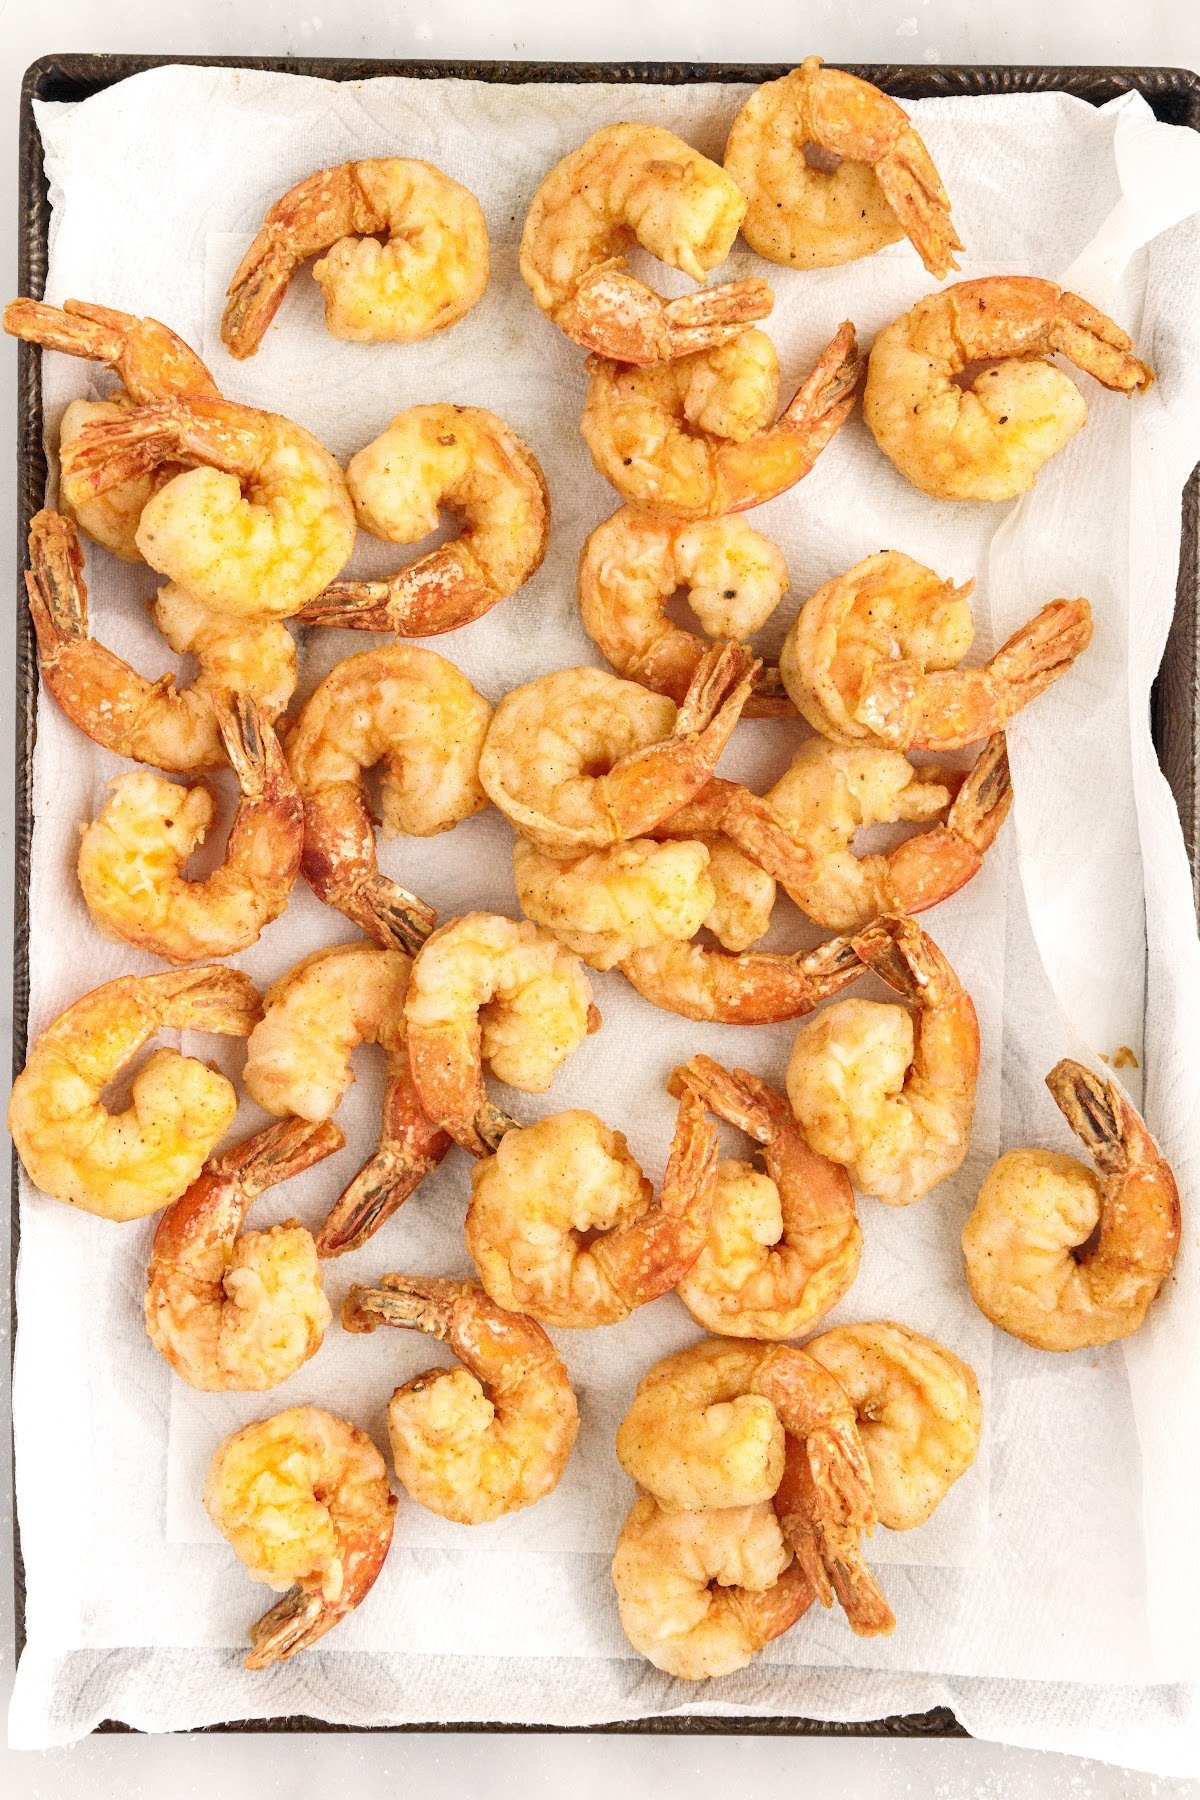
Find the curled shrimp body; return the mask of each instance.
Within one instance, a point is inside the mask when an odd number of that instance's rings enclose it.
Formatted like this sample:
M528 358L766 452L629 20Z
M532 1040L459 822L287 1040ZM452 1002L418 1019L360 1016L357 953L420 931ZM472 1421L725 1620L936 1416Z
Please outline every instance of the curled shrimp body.
M525 1092L540 1093L548 1089L559 1066L601 1022L583 966L551 936L528 922L476 911L453 920L432 934L414 960L405 1010L410 1060L416 1091L428 1116L477 1157L491 1150L514 1122L488 1099L482 1074L485 1061L497 1078Z
M787 953L750 950L735 955L698 942L680 943L668 941L634 952L621 961L619 968L639 994L662 1008L699 1021L749 1025L777 1022L802 1016L862 974L862 965L850 941L839 937L806 952Z
M477 619L528 581L542 563L549 535L549 499L542 471L531 451L496 415L480 408L441 404L413 407L394 418L383 434L353 457L345 473L359 524L375 536L397 544L415 544L437 528L440 506L461 516L464 528L453 541L428 552L385 581L336 581L302 611L302 621L357 629L393 631L404 637L424 637L456 629Z
M89 494L100 495L167 462L185 466L146 503L136 532L137 547L147 562L215 609L242 617L294 615L327 586L352 554L356 530L353 505L339 464L312 434L282 416L215 398L183 397L134 408L121 418L89 423L64 452L64 474Z
M753 1138L762 1148L766 1175L741 1160L721 1162L706 1243L695 1263L678 1285L679 1296L702 1328L721 1335L771 1340L795 1337L810 1329L849 1289L858 1271L862 1242L851 1185L844 1169L811 1151L782 1094L746 1071L729 1072L706 1056L697 1055L671 1075L671 1092L693 1087L709 1109Z
M373 815L363 780L368 769L383 764L379 794L385 834L435 836L479 811L488 801L479 780L480 753L492 714L490 706L460 671L435 652L410 644L393 644L345 659L327 675L304 706L286 741L289 766L305 807L303 874L313 891L382 945L415 951L433 927L433 910L378 871Z
M625 1472L670 1511L756 1505L773 1498L782 1477L785 1457L785 1428L771 1400L755 1391L753 1384L764 1346L709 1339L657 1362L644 1374L616 1435L616 1455Z
M841 745L878 743L894 749L949 750L988 737L1067 671L1092 638L1092 612L1086 598L1053 600L1007 640L983 668L958 669L973 640L974 626L968 602L973 582L958 588L900 552L886 551L870 556L817 591L804 606L788 634L779 660L782 678L800 713L825 737Z
M163 466L96 497L83 484L70 478L68 448L88 422L122 417L131 404L143 404L178 396L220 397L215 382L196 353L168 327L151 318L139 318L98 305L67 299L62 309L21 298L7 306L2 319L6 332L39 346L105 364L118 375L122 386L108 400L75 400L67 406L60 428L60 445L67 465L61 480L60 505L88 535L124 561L142 562L135 533L145 503L179 468Z
M856 1425L853 1406L836 1380L808 1354L790 1345L707 1339L660 1361L647 1372L617 1434L617 1454L623 1468L667 1508L750 1505L772 1494L782 1530L822 1605L830 1606L835 1593L857 1634L870 1635L891 1630L895 1622L859 1549L860 1534L874 1529L875 1515L870 1469Z
M43 681L70 720L105 749L177 773L194 773L226 764L227 754L217 716L216 693L227 688L247 695L272 722L286 706L296 683L296 647L285 625L277 621L232 620L215 613L173 584L161 589L150 610L174 651L196 655L200 672L190 686L178 691L171 675L151 682L89 636L88 598L81 547L74 525L60 514L42 510L31 521L29 541L30 568L25 577Z
M391 156L346 163L314 172L273 203L231 280L220 335L231 355L241 360L256 353L294 274L311 256L321 257L311 271L323 294L326 329L336 338L357 342L414 342L428 337L459 321L482 297L489 278L489 247L485 218L476 197L429 162Z
M650 834L660 822L693 797L708 780L750 694L757 665L739 646L716 646L701 660L682 706L600 670L588 667L552 671L510 692L496 708L479 761L479 780L487 795L523 836L545 851L574 855Z
M917 770L900 752L876 746L842 747L816 737L800 746L787 773L760 799L729 783L721 816L725 831L744 852L756 856L805 914L825 928L843 932L858 930L883 913L917 913L952 895L976 875L1010 808L1012 792L1004 735L998 732L989 739L955 795L951 785L959 779L932 769ZM858 829L882 823L931 821L944 814L944 822L908 838L889 851L858 856L852 848ZM714 802L726 784L714 782Z
M513 850L513 871L519 902L526 915L594 969L609 970L635 950L667 940L689 940L712 914L717 902L716 888L708 875L710 856L706 845L696 842L658 842L639 838L573 859L554 856L517 837Z
M622 1626L631 1644L657 1668L683 1680L706 1680L744 1668L764 1646L787 1630L811 1605L814 1591L785 1539L770 1503L724 1509L667 1511L648 1493L639 1494L618 1538L612 1568Z
M294 1219L262 1231L241 1231L247 1212L258 1196L344 1146L341 1130L329 1123L313 1124L292 1118L258 1133L210 1162L188 1191L161 1216L153 1241L145 1297L145 1326L152 1342L184 1380L200 1390L266 1390L285 1380L317 1351L333 1315L324 1294L319 1261L311 1234Z
M873 85L842 71L824 67L815 55L783 78L764 84L747 100L731 128L723 162L747 198L747 212L741 228L750 247L772 262L809 269L841 264L869 254L907 235L929 273L941 280L956 265L953 252L963 249L951 222L949 199L926 148L903 108ZM839 160L831 171L810 165L804 153L809 146Z
M82 891L92 918L102 931L177 964L227 956L256 942L264 926L283 913L300 866L304 812L273 729L254 703L237 696L214 697L216 716L242 794L222 865L204 880L188 880L181 874L185 863L206 836L217 807L211 788L202 783L186 790L147 769L117 779L98 817L83 829L77 864Z
M316 1407L301 1405L249 1425L225 1438L214 1453L204 1489L205 1510L254 1579L283 1592L283 1596L252 1628L247 1668L265 1668L308 1648L364 1600L379 1573L391 1543L396 1500L389 1487L384 1459L365 1431Z
M565 1328L586 1328L617 1323L638 1307L671 1290L694 1261L704 1243L716 1179L717 1135L695 1094L681 1095L677 1124L659 1198L631 1156L622 1133L610 1130L593 1113L571 1110L510 1131L472 1173L472 1196L466 1220L467 1243L489 1296L501 1307Z
M387 1409L396 1476L410 1496L442 1517L468 1525L486 1522L535 1503L556 1488L576 1440L579 1424L578 1409L566 1367L537 1322L494 1305L477 1282L385 1274L375 1287L353 1286L341 1312L344 1328L363 1333L384 1324L423 1331L447 1343L460 1362L453 1368L432 1368L411 1378L395 1391Z
M811 468L852 411L862 371L853 325L844 322L778 419L774 417L779 367L773 346L762 332L750 332L721 347L646 370L597 357L589 359L590 378L580 429L596 468L626 501L674 521L709 518L758 505L794 486Z
M975 1302L993 1323L1032 1346L1054 1352L1103 1345L1137 1332L1173 1265L1180 1241L1180 1200L1175 1177L1141 1119L1118 1085L1065 1058L1047 1075L1047 1086L1064 1117L1097 1164L1098 1176L1073 1157L1042 1149L1016 1149L1001 1157L987 1175L961 1237L967 1278Z
M669 302L631 274L623 254L633 243L699 282L729 255L746 208L735 180L666 129L623 122L601 128L555 166L536 190L522 233L519 268L539 307L577 344L632 365L661 364L692 351L723 343L772 309L770 286L760 279L739 280Z
M858 1429L871 1471L878 1521L890 1530L906 1530L924 1523L975 1459L983 1424L978 1384L971 1368L944 1346L892 1321L880 1321L832 1328L807 1342L805 1351L833 1375L854 1406Z
M265 997L263 1017L251 1034L243 1079L249 1095L269 1112L317 1121L331 1117L354 1079L350 1056L360 1043L377 1044L384 1052L387 1074L378 1149L343 1191L316 1237L318 1252L326 1257L359 1247L390 1217L445 1154L450 1141L423 1112L416 1094L408 1061L404 1014L411 965L407 956L357 941L312 954L274 984Z
M43 1192L107 1219L128 1220L143 1217L177 1200L199 1174L207 1156L230 1125L237 1110L237 1095L227 1078L196 1059L165 1048L154 1053L132 1079L128 1109L110 1114L100 1094L160 1028L196 1030L245 1038L261 1012L258 993L245 975L228 967L210 966L179 972L116 979L80 998L39 1035L12 1089L7 1124L30 1180Z
M745 640L766 621L788 589L787 567L781 550L737 516L681 523L664 520L627 505L595 529L585 544L579 564L578 593L582 625L617 673L681 704L709 643L670 620L666 605L680 588L687 588L689 604L709 638ZM776 668L762 667L743 715L750 717L793 711Z
M1133 356L1130 336L1079 296L1035 277L1000 276L961 282L924 299L877 335L871 353L864 395L864 416L881 450L911 483L936 498L994 501L1008 499L1030 488L1042 467L1085 423L1088 406L1074 381L1048 359L1058 352L1109 389L1134 394L1151 385L1153 372ZM957 380L970 365L990 364L968 387Z
M891 1205L909 1205L960 1168L968 1148L979 1065L979 1030L972 1001L936 944L910 919L884 916L852 940L858 956L914 1009L856 999L838 1002L800 1027L787 1070L787 1091L794 1113L814 1151L846 1166L856 1190Z

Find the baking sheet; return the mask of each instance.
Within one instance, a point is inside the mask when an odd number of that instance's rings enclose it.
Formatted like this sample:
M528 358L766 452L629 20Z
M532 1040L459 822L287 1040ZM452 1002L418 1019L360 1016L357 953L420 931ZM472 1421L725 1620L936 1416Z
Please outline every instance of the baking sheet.
M950 907L940 909L934 920L931 922L936 933L947 949L954 953L952 946L947 933L951 929L947 915L950 913L952 907L960 904L960 902L953 902ZM463 638L459 640L444 640L440 647L446 649L469 670L467 671L474 673L471 669L469 658L464 654L460 653L458 646L459 641L465 646L468 634L464 634ZM860 1280L860 1286L855 1289L851 1298L856 1302L861 1298L865 1302L861 1305L855 1304L850 1309L851 1313L858 1316L863 1316L872 1310L871 1306L866 1303L866 1298L861 1287L861 1277ZM210 275L214 269L220 265L223 252L219 244L212 247L210 255L208 259L208 264ZM324 434L329 436L331 442L334 442L336 448L342 448L336 442L336 434L332 428L332 422L327 420L324 425L318 424L316 429L323 430ZM863 327L865 335L869 333L872 322L864 316L861 308L856 310L855 315L858 319L861 327ZM344 641L344 648L339 647L338 654L344 654L346 650L358 649L364 640L360 639L354 640ZM756 516L756 523L761 522L767 530L773 529L767 519L767 513L769 509L764 509L762 513ZM802 596L804 592L807 592L809 584L802 580L797 582L798 593L792 597L794 599ZM285 1210L292 1210L294 1202L293 1197L297 1190L294 1188L289 1188L287 1198L287 1205ZM842 566L852 560L852 554L847 554L841 555L839 552L839 559L836 566ZM904 1311L904 1316L915 1323L922 1324L922 1320L914 1316L911 1309ZM508 407L507 412L508 416L514 419L512 421L520 426L521 421L515 414L513 407ZM397 399L396 401L389 405L383 416L386 417L388 412L394 409L394 405L402 404L401 400ZM606 504L602 505L597 517L602 516L611 504L610 499ZM706 1047L715 1048L717 1055L722 1053L721 1049L709 1040L706 1043ZM295 409L301 416L306 418L306 422L313 423L312 417L303 413L299 407ZM449 338L445 340L447 350L452 350L453 346L453 333ZM495 691L495 686L486 681L481 680L481 684L493 692ZM969 892L974 895L982 892L979 882ZM920 547L909 541L905 547L915 548L917 553L920 554ZM232 244L228 246L229 255L233 255L237 245ZM228 379L225 371L220 371L218 378L224 381ZM561 531L563 529L561 513L557 522L557 529ZM811 527L814 523L813 519L805 517L804 524ZM653 1167L652 1155L646 1154L647 1165ZM211 344L206 344L205 347L206 354L212 355L212 348ZM564 1088L562 1104L570 1103ZM987 1100L985 1095L984 1116L984 1121L986 1125L987 1105ZM253 394L240 393L238 397L255 398ZM240 1604L244 1607L245 1594L243 1590L240 1596ZM286 1399L281 1391L279 1403L286 1404ZM529 434L536 444L536 433L531 430ZM264 363L265 351L264 355L259 357L256 361L260 364ZM362 433L362 438L371 435L369 431L364 429ZM920 283L915 291L924 291L924 284ZM335 389L337 385L336 381L326 384L331 388ZM634 1150L642 1149L637 1142L635 1136ZM926 1328L931 1329L935 1328L931 1322L926 1322ZM302 306L304 297L302 293L297 299ZM206 316L211 315L211 304L206 310ZM444 1263L432 1263L428 1266L444 1266ZM428 1360L428 1356L420 1356L417 1361ZM780 334L772 327L773 333L778 339ZM499 405L497 410L506 411L505 406ZM555 1098L557 1104L559 1091L556 1087ZM212 357L214 368L218 359L214 356ZM607 1334L593 1334L594 1337L599 1338ZM181 1529L186 1533L186 1519ZM509 674L503 684L506 685L508 679L514 678ZM324 1363L327 1352L325 1352L320 1360ZM544 1509L540 1508L538 1515L540 1519ZM364 1258L369 1255L369 1252L360 1253ZM515 1644L511 1647L515 1650L519 1650L519 1646ZM602 1044L603 1039L596 1040L598 1046ZM912 1215L910 1215L908 1222L911 1230L911 1225ZM285 403L277 399L276 404L282 405ZM807 487L813 485L811 483L806 485L804 492L807 493ZM254 372L255 365L247 365ZM236 393L239 391L231 386L231 391ZM868 536L870 533L870 522L867 526ZM351 449L357 446L351 444L346 447ZM872 1209L876 1214L883 1209ZM581 1074L587 1075L587 1071L581 1069ZM962 1491L966 1492L966 1485L964 1482ZM966 901L967 896L962 896L962 902ZM605 997L602 995L602 1004L605 1004ZM440 894L436 896L440 901L442 897ZM536 315L533 315L534 322L536 323ZM943 921L945 918L945 930L943 927ZM318 1365L310 1365L310 1368L314 1368ZM277 181L272 185L280 185ZM574 1354L572 1354L572 1360L574 1364ZM515 678L519 679L521 675L517 675ZM179 1384L174 1384L177 1390ZM753 1034L757 1038L760 1034ZM971 1360L978 1360L974 1356ZM455 902L448 903L452 906ZM268 338L268 344L272 341ZM685 1336L691 1334L685 1332ZM189 1395L189 1399L195 1397ZM336 659L331 656L330 660ZM570 526L569 530L575 528ZM918 1537L923 1534L916 1534ZM889 500L893 497L889 495ZM178 1519L176 1522L178 1528ZM660 1162L659 1166L661 1166L661 1157ZM581 527L585 529L585 525ZM845 542L842 538L841 542ZM406 1257L406 1261L410 1260Z

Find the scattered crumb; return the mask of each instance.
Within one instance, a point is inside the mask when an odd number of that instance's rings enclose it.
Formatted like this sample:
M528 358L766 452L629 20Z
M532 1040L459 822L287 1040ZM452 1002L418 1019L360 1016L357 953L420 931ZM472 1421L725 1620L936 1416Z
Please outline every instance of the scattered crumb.
M1136 1068L1140 1066L1135 1052L1128 1045L1122 1045L1110 1056L1102 1054L1100 1059L1115 1070L1120 1070L1126 1068Z

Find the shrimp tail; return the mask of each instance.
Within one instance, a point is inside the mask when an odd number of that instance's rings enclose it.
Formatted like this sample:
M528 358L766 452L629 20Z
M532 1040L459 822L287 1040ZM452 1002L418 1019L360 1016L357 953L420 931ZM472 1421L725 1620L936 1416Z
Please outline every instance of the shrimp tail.
M406 1201L445 1154L452 1140L425 1122L425 1147L419 1150L410 1142L382 1146L363 1166L341 1194L315 1237L318 1257L330 1258L362 1247Z
M1130 393L1143 391L1155 380L1152 370L1132 354L1133 340L1110 319L1077 295L1064 290L1059 298L1059 315L1051 334L1054 345L1078 367L1082 368L1109 389Z
M635 1223L598 1239L591 1254L613 1288L631 1308L670 1292L693 1266L705 1244L716 1187L720 1143L715 1125L706 1117L703 1100L691 1086L682 1087L676 1127L658 1201Z
M269 791L292 790L297 816L302 812L302 804L294 788L283 751L267 713L256 699L244 690L214 689L212 693L212 702L222 740L242 794L251 799L258 799Z
M227 303L222 316L220 335L223 343L235 360L245 360L256 353L283 300L296 265L293 252L284 235L266 228L254 239L234 274L227 291Z
M1084 598L1054 600L1042 608L1036 615L1008 639L987 665L988 677L1005 693L1004 714L1009 717L1064 674L1090 642L1093 632L1093 616L1088 600Z
M782 414L776 425L803 431L809 443L811 464L849 416L866 367L866 360L859 354L855 328L852 322L844 321L833 338L820 354L812 369Z
M693 1090L710 1110L760 1143L767 1143L777 1131L765 1096L772 1094L766 1083L744 1070L728 1071L708 1056L697 1054L673 1071L667 1082L668 1091L677 1096L687 1089Z
M464 1287L463 1281L434 1277L410 1276L399 1273L382 1275L377 1286L353 1285L343 1305L342 1325L348 1332L367 1333L384 1324L405 1329L415 1329L444 1341L450 1334Z
M153 994L160 1023L178 1028L242 1037L247 1036L262 1015L262 999L248 976L236 969L214 964L144 977L146 991Z
M31 520L28 543L31 568L24 574L30 607L40 651L48 658L65 643L87 640L89 633L88 596L83 573L84 557L77 530L66 517L49 510L41 510Z
M348 784L341 784L341 790L328 790L305 803L301 873L318 898L342 912L379 946L415 955L436 926L437 913L417 896L382 874L375 865L373 824L362 797Z
M1073 1059L1061 1059L1046 1076L1046 1084L1056 1104L1076 1136L1085 1146L1102 1171L1108 1175L1120 1174L1128 1167L1127 1130L1126 1116L1132 1111L1116 1083L1101 1078Z
M994 841L1011 808L1012 786L1006 740L1003 732L996 732L988 739L958 792L946 820L946 829L967 844L981 857Z
M622 258L614 258L592 267L577 286L570 300L555 313L556 322L576 343L615 362L642 367L669 361L678 356L718 346L739 335L747 326L771 313L774 297L768 282L757 278L728 283L667 303L629 270ZM702 270L689 271L701 278Z
M61 308L24 298L12 301L3 311L3 329L10 335L45 348L114 366L119 360L131 329L137 323L132 316L110 309L69 300Z
M386 581L335 581L297 615L302 623L368 631L392 631L404 638L434 636L469 625L490 611L503 596L469 547L460 540L425 555Z
M774 293L768 282L760 278L747 278L704 289L668 302L662 309L668 344L668 359L673 359L719 346L737 336L749 326L769 315L773 309Z
M343 1148L345 1144L344 1132L331 1120L313 1122L289 1116L262 1130L210 1161L207 1172L220 1179L231 1181L248 1200L288 1180Z
M928 151L915 131L908 129L902 132L893 150L875 164L873 169L887 200L929 273L939 280L959 267L953 252L964 250L950 218L950 201Z
M684 699L678 710L675 737L700 736L710 732L726 742L749 695L761 664L745 646L728 641L715 643L698 663Z
M152 469L180 452L180 435L169 405L146 405L118 419L92 420L62 452L62 462L69 465L72 479L84 482L90 493L97 496L145 475Z
M851 414L867 362L859 353L854 325L846 320L823 351L775 425L739 443L728 443L719 451L721 511L741 511L771 499L802 480Z
M329 1607L319 1593L308 1593L296 1584L251 1627L252 1651L244 1658L247 1669L260 1670L287 1659L311 1645L338 1622L340 1613Z
M979 872L983 858L1007 817L1012 801L1011 779L1004 734L998 731L990 738L960 788L944 823L897 846L887 858L887 904L897 912L916 913L936 904L958 891Z
M861 960L892 989L915 1006L927 1007L939 1004L943 978L948 972L948 965L919 925L905 916L883 915L851 939L853 948Z

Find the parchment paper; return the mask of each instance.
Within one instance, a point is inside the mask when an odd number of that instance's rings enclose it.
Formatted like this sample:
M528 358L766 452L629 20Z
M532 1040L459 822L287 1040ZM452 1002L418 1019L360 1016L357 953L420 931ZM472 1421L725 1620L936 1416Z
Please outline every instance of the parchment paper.
M109 1715L160 1730L292 1711L369 1725L433 1718L587 1724L684 1708L853 1718L950 1703L972 1731L1173 1768L1196 1763L1188 1683L1196 1672L1195 1572L1181 1564L1200 1381L1191 1364L1197 1312L1192 1226L1169 1289L1130 1348L1047 1357L991 1330L966 1294L957 1236L988 1164L1013 1142L1070 1143L1041 1079L1057 1056L1135 1049L1151 1123L1174 1160L1188 1208L1199 1147L1195 1026L1200 974L1183 841L1148 738L1147 696L1174 600L1181 486L1200 452L1195 299L1200 144L1156 122L1136 96L1102 109L1048 95L920 103L916 120L953 194L967 276L1012 271L1065 279L1128 326L1160 379L1136 405L1083 379L1089 423L1019 504L955 506L926 500L890 468L856 417L802 485L752 516L786 550L793 587L761 640L774 649L805 596L870 550L897 546L959 581L973 576L980 657L1053 595L1087 593L1097 613L1096 641L1074 672L1013 726L1014 816L979 878L924 921L967 983L980 1013L984 1058L971 1154L958 1177L903 1213L862 1201L863 1271L832 1320L893 1316L952 1345L980 1374L987 1422L979 1461L920 1531L876 1534L870 1551L900 1621L894 1638L862 1642L817 1608L745 1673L697 1690L668 1680L635 1656L621 1633L606 1565L632 1490L614 1460L612 1435L642 1370L699 1332L673 1295L605 1331L556 1334L579 1394L584 1429L559 1490L535 1508L469 1531L401 1499L394 1549L371 1597L319 1649L262 1676L241 1669L248 1624L266 1605L198 1504L207 1457L227 1429L305 1400L358 1419L385 1448L384 1411L393 1386L440 1355L415 1333L329 1334L319 1356L270 1396L201 1396L177 1381L144 1338L140 1304L152 1221L118 1229L23 1189L15 1416L29 1630L9 1723L16 1743L60 1743ZM598 660L576 619L573 572L583 538L617 503L578 438L584 356L540 316L516 273L516 244L530 196L545 169L602 122L634 116L665 124L717 157L744 88L503 87L396 80L336 85L248 72L172 68L137 77L80 105L39 108L54 206L48 300L77 296L163 317L199 348L228 397L288 413L346 459L403 407L435 398L492 407L532 445L547 475L554 513L549 555L533 582L479 623L435 642L491 699L548 668ZM493 278L483 302L458 327L419 347L345 346L324 333L316 284L301 273L256 358L235 364L217 337L223 288L268 203L313 167L388 151L430 158L480 195L491 231ZM653 1009L616 976L594 977L604 1022L539 1101L504 1093L521 1117L586 1104L623 1130L649 1175L661 1176L674 1116L662 1077L696 1048L781 1078L794 1028L706 1028ZM37 721L31 1031L101 979L156 965L93 929L72 872L77 831L123 764L92 746L46 700ZM848 268L803 276L775 268L772 333L789 393L844 316L863 341L934 285L904 243ZM373 1243L326 1268L334 1313L349 1283L389 1270L463 1272L468 1159L457 1150ZM449 916L472 905L515 912L508 825L492 810L438 840L383 845L382 864ZM342 1155L259 1202L256 1223L295 1214L313 1224L373 1144L380 1074L366 1051L340 1118L350 1141ZM95 633L149 674L173 665L141 606L156 580L88 550ZM312 949L353 933L299 885L288 911L239 962L263 986ZM761 785L783 770L804 728L791 721L741 725L721 769ZM68 398L106 388L103 373L48 355L45 370L49 444ZM302 641L301 698L336 661L381 639L315 630ZM781 900L768 945L809 943L817 935ZM196 1037L184 1045L238 1072L242 1046ZM395 567L408 553L363 541L355 568ZM763 268L739 247L730 274ZM235 1131L263 1122L247 1101Z

